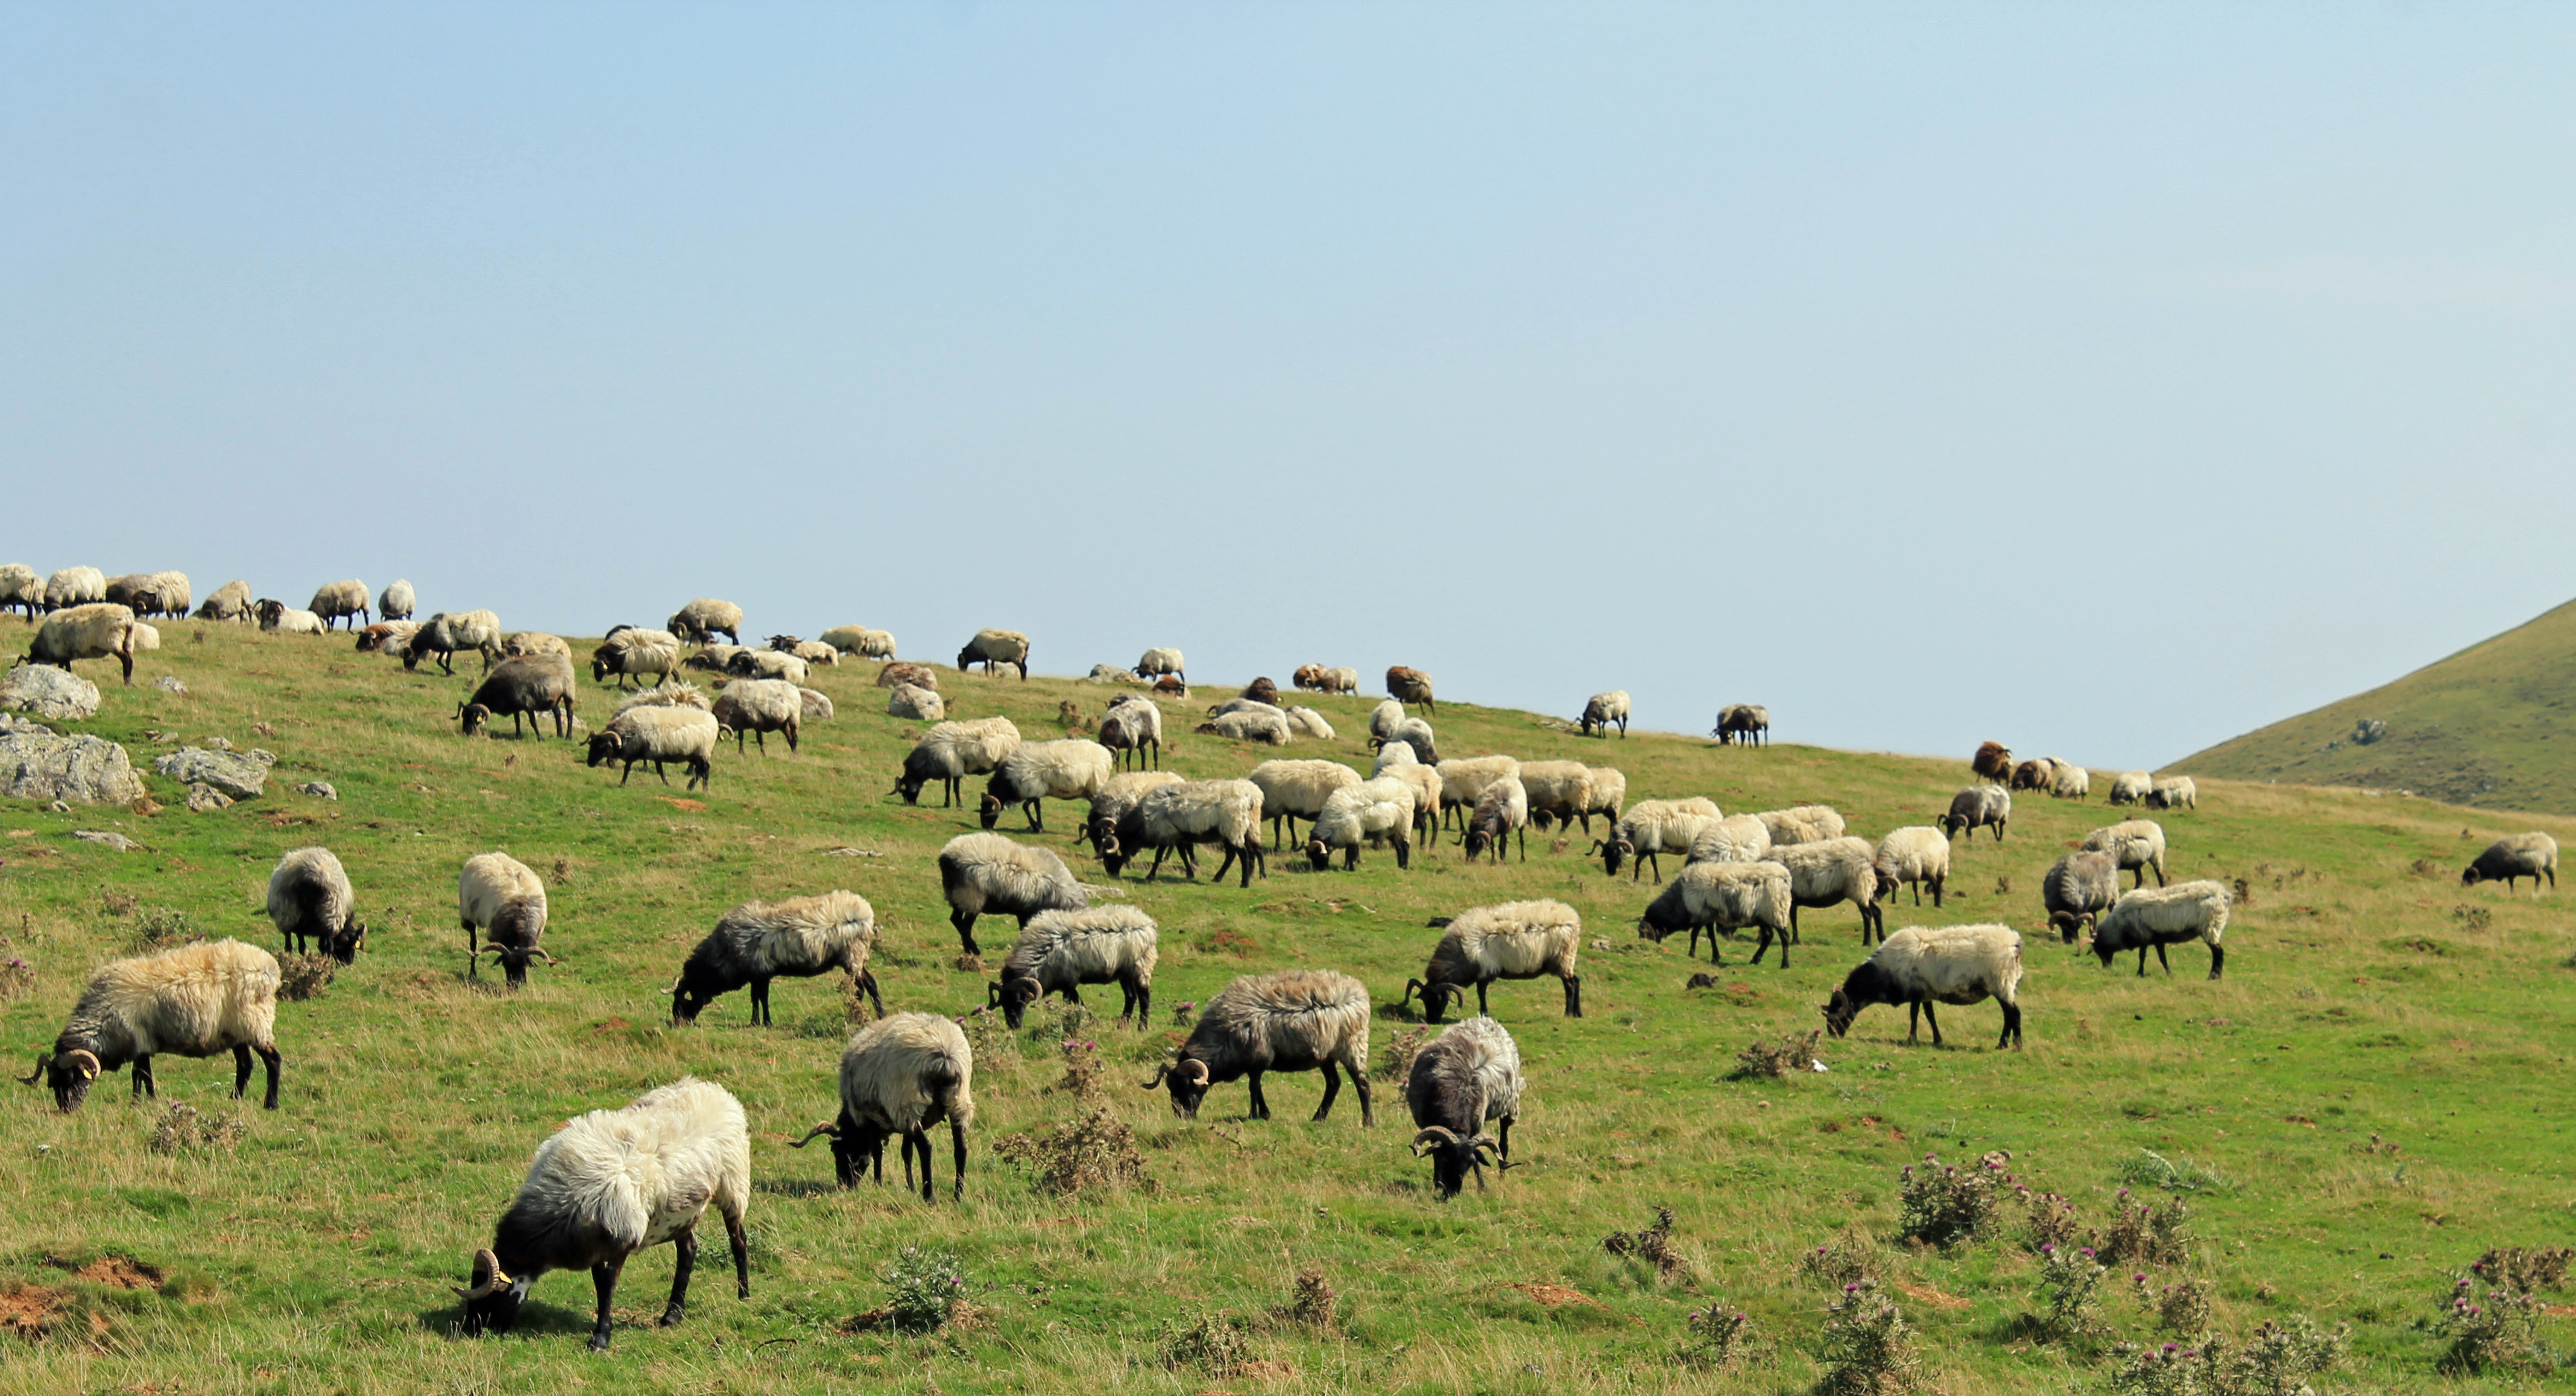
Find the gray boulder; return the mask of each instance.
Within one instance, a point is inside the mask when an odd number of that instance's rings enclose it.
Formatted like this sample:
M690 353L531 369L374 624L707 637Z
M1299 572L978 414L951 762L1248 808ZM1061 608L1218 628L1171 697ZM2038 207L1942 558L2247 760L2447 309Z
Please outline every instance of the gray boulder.
M153 687L169 693L183 695L189 692L184 682L174 675L164 675L155 681Z
M11 669L0 675L0 709L30 713L38 718L55 721L82 721L95 715L100 705L100 694L96 684L58 667L28 664Z
M72 832L74 838L104 845L120 853L137 850L143 847L120 832L80 830Z
M268 764L247 756L197 747L183 747L157 757L152 765L158 774L186 784L205 784L235 799L256 798L262 794L269 770Z
M306 783L298 787L300 793L328 801L337 801L339 797L335 788L328 782L315 781Z
M22 728L0 733L0 798L54 801L58 808L73 804L129 804L146 793L123 748L99 737L42 735Z
M189 787L186 806L193 813L206 813L229 807L234 801L211 786L203 783L196 783Z

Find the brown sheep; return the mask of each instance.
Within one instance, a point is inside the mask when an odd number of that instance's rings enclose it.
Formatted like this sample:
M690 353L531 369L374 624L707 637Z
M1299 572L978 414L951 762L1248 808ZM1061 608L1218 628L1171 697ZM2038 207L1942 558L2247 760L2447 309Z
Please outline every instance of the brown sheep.
M1408 704L1420 704L1426 711L1437 714L1432 683L1428 676L1417 670L1396 665L1387 671L1385 678L1388 695Z
M1279 694L1273 681L1266 676L1258 677L1242 690L1241 697L1255 701L1276 706L1279 700Z
M1992 740L1981 744L1972 760L1972 771L1977 777L2000 784L2007 784L2013 772L2013 762L2010 749Z

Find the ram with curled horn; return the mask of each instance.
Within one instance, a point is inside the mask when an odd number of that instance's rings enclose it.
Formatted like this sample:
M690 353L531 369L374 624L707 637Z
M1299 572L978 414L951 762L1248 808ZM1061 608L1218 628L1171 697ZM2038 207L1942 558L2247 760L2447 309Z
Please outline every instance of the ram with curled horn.
M1366 1069L1370 1008L1366 987L1350 976L1323 970L1292 970L1238 978L1212 998L1176 1058L1143 1084L1143 1089L1167 1088L1176 1117L1193 1119L1211 1086L1241 1078L1248 1082L1250 1118L1271 1118L1262 1083L1265 1073L1320 1070L1326 1079L1323 1097L1313 1120L1326 1120L1347 1070L1360 1099L1364 1128L1375 1124Z
M1487 1190L1482 1166L1488 1156L1495 1156L1498 1171L1507 1171L1511 1164L1500 1160L1498 1142L1480 1133L1464 1139L1448 1127L1435 1125L1422 1128L1410 1144L1414 1157L1434 1156L1435 1184L1443 1199L1462 1191L1463 1176L1472 1169L1480 1191Z
M1499 1172L1510 1169L1510 1137L1524 1085L1516 1043L1509 1032L1491 1018L1479 1016L1452 1026L1420 1051L1409 1065L1405 1086L1408 1108L1419 1131L1411 1143L1415 1156L1432 1158L1436 1191L1443 1200L1456 1196L1471 1170L1483 1190L1483 1155L1492 1153ZM1498 1138L1482 1133L1487 1122L1498 1122Z
M155 954L111 962L94 973L53 1045L22 1084L46 1083L64 1113L77 1110L100 1075L131 1065L134 1096L158 1096L153 1063L157 1054L204 1058L230 1051L236 1064L233 1097L243 1097L252 1074L254 1053L266 1065L265 1109L277 1109L283 1059L274 1042L276 996L282 980L278 959L263 949L230 939L186 944Z
M866 899L843 889L770 903L751 901L733 907L692 951L666 995L672 998L672 1025L692 1024L706 1007L723 994L749 986L752 1023L774 1023L769 999L772 979L813 977L839 970L848 972L853 993L865 993L881 1019L886 1015L877 980L868 967L875 936L874 908Z
M914 1187L914 1159L920 1158L919 1188L924 1202L934 1200L933 1153L927 1129L943 1121L949 1124L954 1153L955 1196L961 1197L967 1158L966 1131L975 1114L972 1053L958 1022L935 1013L895 1014L861 1028L847 1043L839 1068L840 1111L836 1119L818 1125L792 1147L800 1147L819 1136L831 1136L839 1185L855 1187L872 1165L882 1184L882 1145L887 1136L901 1137L907 1189Z

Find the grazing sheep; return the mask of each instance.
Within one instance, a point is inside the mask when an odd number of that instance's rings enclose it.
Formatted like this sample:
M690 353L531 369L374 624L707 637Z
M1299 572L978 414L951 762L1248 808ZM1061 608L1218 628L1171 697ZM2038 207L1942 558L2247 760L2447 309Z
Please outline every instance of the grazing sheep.
M1388 734L1382 737L1372 735L1371 748L1380 751L1391 745L1407 745L1422 764L1436 767L1441 764L1433 725L1419 718L1403 717L1394 723Z
M745 647L731 644L708 644L682 661L684 669L715 673L731 673L734 659L745 651Z
M1757 704L1732 704L1721 709L1711 735L1722 745L1736 744L1767 745L1767 735L1771 725L1766 706Z
M1296 840L1296 819L1318 820L1329 798L1339 790L1361 783L1360 773L1343 764L1325 760L1270 760L1258 765L1245 777L1261 791L1264 812L1272 827L1273 847L1284 847L1281 837L1283 823L1287 842ZM1129 704L1130 708L1151 705Z
M204 619L240 622L252 617L253 593L245 580L233 579L216 590L197 610L197 618Z
M1939 823L1948 838L1955 839L1963 832L1970 834L1978 827L1992 827L1997 843L2003 840L2011 809L2011 798L2008 790L1995 785L1977 785L1958 791Z
M1413 825L1420 838L1431 839L1436 833L1444 784L1436 766L1425 764L1416 757L1414 748L1406 742L1393 742L1382 748L1372 772L1372 778L1390 778L1406 784L1413 793Z
M1398 666L1389 668L1386 674L1386 688L1391 697L1404 703L1420 705L1435 715L1437 710L1431 681L1428 676L1415 669Z
M1295 687L1302 690L1326 693L1357 693L1358 675L1356 669L1348 667L1336 667L1308 664L1297 667L1293 677Z
M381 653L399 657L407 651L410 640L419 628L419 622L403 621L379 621L360 630L355 641L355 651L362 653Z
M321 618L309 610L289 608L281 600L263 599L253 604L253 613L261 630L270 633L319 635L325 633L325 625Z
M689 955L670 989L673 1026L693 1023L715 998L748 985L753 1025L773 1023L769 989L774 978L819 976L840 969L851 975L853 990L866 992L881 1019L886 1014L877 982L868 966L876 932L873 908L864 897L839 889L827 893L769 903L748 900L727 912Z
M1324 1121L1341 1087L1341 1071L1348 1071L1361 1103L1364 1129L1374 1125L1367 1071L1370 1003L1365 985L1348 975L1326 970L1288 970L1237 978L1210 1000L1174 1061L1158 1069L1142 1088L1168 1087L1175 1116L1192 1120L1212 1085L1246 1077L1251 1119L1271 1118L1262 1085L1265 1073L1321 1070L1326 1081L1322 1100L1313 1120Z
M421 659L435 654L444 673L453 674L452 658L455 653L470 650L481 653L487 673L500 658L499 640L502 632L496 613L487 609L458 613L436 613L415 632L404 661L407 670L415 668Z
M2166 840L2160 825L2148 820L2138 819L2094 830L2082 842L2082 850L2112 853L2120 868L2134 873L2136 886L2142 887L2146 870L2152 868L2161 887L2167 884L2165 864Z
M1151 682L1151 692L1160 698L1187 700L1190 695L1186 683L1177 676L1166 675Z
M1705 827L1693 841L1687 853L1686 864L1705 862L1747 863L1767 860L1772 846L1768 828L1757 815L1739 814L1726 817Z
M909 684L902 684L890 691L886 712L895 717L937 722L945 719L944 699L937 692Z
M1622 738L1626 737L1630 708L1630 697L1625 691L1613 690L1593 695L1587 702L1579 723L1581 735L1591 736L1597 728L1606 739L1610 725L1616 724Z
M245 1095L255 1052L266 1066L267 1086L263 1109L277 1110L282 1059L274 1040L276 997L282 977L278 961L267 952L233 939L185 944L156 954L113 961L94 972L49 1053L40 1055L26 1085L43 1079L64 1114L78 1109L99 1074L132 1064L133 1095L158 1097L151 1058L163 1053L203 1059L230 1050L237 1066L233 1098Z
M1879 900L1891 899L1899 887L1912 885L1914 905L1920 906L1924 888L1929 886L1936 909L1943 905L1945 886L1950 867L1951 842L1942 830L1925 826L1907 826L1890 832L1879 844L1873 859Z
M1193 730L1196 734L1217 736L1228 740L1252 742L1270 745L1287 745L1293 737L1285 713L1274 707L1261 711L1243 710L1221 713Z
M1829 1030L1836 1039L1844 1037L1860 1010L1872 1004L1905 1004L1909 1009L1909 1042L1916 1041L1921 1021L1930 1020L1935 1048L1943 1045L1934 1004L1971 1005L1993 997L2002 1007L2003 1028L1995 1049L2022 1045L2022 1027L2016 992L2022 977L2021 936L2006 926L1989 924L1935 928L1904 928L1888 936L1867 961L1853 969L1822 1010Z
M1327 870L1332 850L1343 849L1345 870L1357 868L1361 844L1384 838L1392 841L1399 869L1409 869L1411 835L1421 787L1392 773L1338 788L1328 797L1310 829L1307 853L1316 872Z
M1084 681L1097 684L1124 684L1135 685L1149 682L1131 670L1107 664L1095 664L1085 677Z
M685 643L705 645L717 634L723 634L729 644L739 646L743 627L741 607L732 603L712 598L700 598L690 602L670 617L663 628Z
M1521 762L1517 773L1526 794L1531 820L1544 830L1552 823L1572 827L1590 808L1591 770L1578 761Z
M823 643L829 644L844 653L858 655L865 658L892 659L896 653L896 642L889 632L858 626L838 626L824 631L820 637Z
M307 608L323 619L327 629L343 619L353 617L350 628L354 629L372 619L370 590L362 580L345 580L324 585L316 591Z
M1583 831L1588 835L1590 817L1600 815L1614 825L1622 815L1626 794L1626 778L1623 772L1613 768L1587 768L1590 776L1590 793L1587 805L1581 816Z
M1077 841L1090 843L1096 852L1100 835L1114 831L1120 818L1130 812L1147 791L1163 785L1180 783L1184 779L1179 773L1167 771L1146 771L1116 774L1092 797L1089 814Z
M908 1191L912 1185L915 1153L920 1159L920 1188L924 1202L936 1200L928 1128L945 1120L951 1129L954 1165L953 1199L961 1199L967 1155L965 1130L976 1114L971 1092L972 1052L958 1023L936 1014L916 1012L890 1016L859 1030L845 1049L839 1073L840 1114L790 1145L799 1148L819 1135L832 1135L837 1177L842 1187L855 1187L873 1163L879 1182L883 1183L882 1144L888 1136L900 1136Z
M907 804L916 804L923 787L936 780L943 786L943 807L962 802L962 780L965 775L990 773L1021 743L1018 731L1008 718L998 716L968 721L944 721L925 732L907 754L893 790Z
M1783 951L1782 969L1789 967L1792 906L1790 871L1780 863L1764 860L1752 862L1691 862L1648 904L1639 921L1639 936L1660 942L1673 933L1686 930L1692 934L1685 953L1694 957L1699 936L1705 930L1712 945L1712 964L1721 962L1717 933L1749 928L1760 929L1755 963L1776 939Z
M1845 836L1845 823L1840 813L1828 806L1809 804L1762 812L1754 816L1762 821L1774 845L1783 846L1830 841Z
M1281 708L1293 734L1301 734L1317 740L1331 741L1336 737L1336 732L1329 722L1320 712L1308 707L1297 706Z
M2088 768L2066 762L2062 760L2054 760L2055 776L2051 791L2055 798L2083 800L2089 798L2090 773Z
M34 636L24 662L37 665L55 665L70 673L75 660L113 658L119 661L125 684L131 686L135 652L152 647L141 642L142 625L127 606L103 602L79 605L49 613Z
M1115 774L1115 755L1105 746L1086 737L1018 744L999 764L991 777L978 814L983 828L994 828L1005 809L1015 805L1028 817L1031 833L1044 833L1041 802L1046 797L1090 800Z
M1408 1106L1418 1131L1410 1146L1417 1157L1428 1155L1433 1160L1435 1191L1444 1199L1456 1196L1471 1168L1483 1191L1482 1155L1494 1153L1499 1171L1509 1170L1509 1137L1522 1091L1526 1089L1516 1044L1506 1029L1489 1017L1476 1017L1447 1028L1413 1058L1405 1083ZM1483 1135L1486 1121L1500 1121L1499 1141Z
M380 596L377 608L377 619L389 621L409 619L414 613L416 602L414 587L407 579L398 579L386 587Z
M1436 767L1442 779L1441 811L1444 821L1452 811L1456 812L1463 836L1464 824L1489 785L1507 777L1517 778L1519 764L1516 758L1506 755L1488 755L1474 758L1456 758L1434 761L1426 757L1424 763Z
M608 761L622 762L620 786L626 784L636 763L650 761L662 782L667 785L666 762L684 762L688 776L686 788L711 788L712 759L723 730L715 715L702 705L672 702L657 697L672 686L645 691L616 714L606 728L588 738L585 764L595 768Z
M559 737L569 738L573 720L575 676L566 657L545 656L509 658L491 669L468 700L458 707L457 716L465 736L479 735L497 715L512 715L514 737L519 735L523 717L538 736L543 738L543 718L551 715Z
M738 649L728 659L726 669L728 673L739 677L787 681L800 688L810 681L810 665L794 654L771 650Z
M2112 853L2080 850L2061 856L2050 868L2043 881L2044 908L2050 924L2060 932L2063 943L2072 944L2085 924L2098 924L2099 916L2118 900L2120 863Z
M769 638L770 651L790 655L810 666L816 664L838 665L841 652L836 646L820 641L809 641L790 635L776 635Z
M1244 688L1239 696L1244 699L1272 707L1278 707L1279 694L1274 682L1266 676L1258 676Z
M1158 647L1146 649L1133 671L1139 678L1156 678L1168 674L1180 677L1186 682L1185 660L1181 651L1175 648Z
M1790 927L1793 940L1800 934L1798 909L1827 907L1848 901L1860 911L1863 929L1862 944L1869 944L1873 936L1884 939L1883 910L1877 904L1879 893L1875 847L1863 838L1846 837L1816 843L1774 846L1769 857L1790 870L1792 899Z
M669 631L620 628L607 637L595 650L591 661L595 683L615 677L620 688L632 687L635 679L648 674L655 676L655 683L666 683L681 666L681 641Z
M2013 768L2013 761L2010 749L1992 740L1982 743L1972 758L1972 773L1981 779L2001 784L2008 782Z
M1249 696L1240 695L1207 708L1207 715L1212 718L1238 713L1250 713L1258 715L1284 714L1284 710L1273 703Z
M84 566L75 566L56 570L47 580L44 593L44 609L50 612L77 606L101 603L105 600L105 576L99 568Z
M470 978L482 954L493 954L503 966L508 984L514 989L525 985L528 960L540 957L551 965L557 961L539 946L547 921L547 893L535 871L501 851L470 856L462 867L458 887L458 919L468 936ZM486 943L477 948L478 929Z
M1404 706L1400 701L1390 698L1379 703L1371 712L1368 722L1368 728L1372 742L1379 745L1396 738L1397 731L1406 718Z
M2138 976L2143 977L2147 951L2152 948L2169 977L2172 972L2165 947L2200 939L2209 946L2212 958L2208 978L2215 981L2222 976L2225 954L2222 940L2232 903L2228 886L2215 880L2198 880L2147 891L2139 888L2121 895L2111 909L2096 919L2091 948L2105 967L2124 949L2138 951Z
M959 652L955 666L962 672L977 663L983 664L989 678L998 672L997 666L1008 664L1016 668L1021 678L1025 681L1030 650L1029 638L1021 632L988 628L979 631Z
M153 574L149 595L149 605L136 608L142 613L177 618L188 617L193 598L191 581L185 573L173 570Z
M2114 805L2142 803L2153 790L2153 778L2147 771L2128 771L2120 774L2114 778L2108 797L2108 803Z
M2518 878L2531 877L2537 893L2544 875L2553 891L2558 849L2553 837L2539 831L2501 837L2480 854L2462 873L2462 885L2474 885L2483 881L2504 880L2511 892Z
M799 689L803 720L810 721L830 720L834 715L834 705L830 697L818 690L809 687Z
M1046 993L1056 993L1070 1003L1080 1004L1079 985L1115 983L1122 987L1121 1023L1132 1018L1139 1029L1150 1026L1151 984L1158 957L1158 929L1152 918L1133 906L1115 905L1068 911L1048 911L1031 920L1006 958L999 979L988 985L988 1007L1000 1008L1010 1029L1020 1029L1029 1006Z
M1195 881L1194 845L1206 843L1223 847L1226 856L1212 880L1221 882L1228 869L1241 862L1241 886L1248 887L1256 867L1267 862L1259 835L1263 818L1261 788L1246 780L1216 780L1162 786L1149 790L1113 832L1098 841L1105 868L1114 877L1127 860L1152 847L1156 855L1146 880L1156 880L1163 859L1174 850L1181 852L1184 874Z
M1466 859L1471 864L1480 853L1490 848L1497 863L1501 862L1515 830L1519 835L1520 860L1526 862L1526 830L1530 818L1526 790L1516 774L1507 775L1488 784L1478 798L1462 840Z
M802 686L782 679L739 679L727 685L716 697L710 709L722 733L736 736L738 754L742 754L746 735L755 739L765 752L765 734L770 731L782 732L792 753L797 750L804 707Z
M101 599L108 603L128 606L140 615L157 613L158 592L155 588L155 573L121 574L107 578L103 585Z
M1420 979L1408 980L1399 1008L1419 992L1428 1023L1440 1023L1452 996L1462 1000L1468 987L1476 990L1480 1015L1488 1014L1487 991L1491 982L1554 976L1562 981L1565 1017L1582 1018L1580 983L1577 965L1583 927L1578 911L1561 901L1542 899L1473 907L1449 921Z
M1614 876L1621 865L1634 859L1633 882L1651 865L1660 884L1660 853L1688 854L1699 837L1724 818L1721 809L1703 796L1675 800L1647 800L1628 807L1605 839L1596 841L1592 849L1603 857L1606 874Z
M2008 788L2013 791L2053 789L2055 778L2054 764L2050 759L2043 757L2018 763L2013 770Z
M611 1344L613 1295L624 1266L636 1253L668 1239L676 1251L673 1287L658 1323L665 1328L682 1322L697 1249L694 1227L711 1204L724 1221L737 1273L737 1298L748 1300L748 1245L743 1220L751 1190L749 1142L744 1112L736 1098L716 1084L686 1077L646 1093L620 1110L595 1110L569 1121L538 1147L515 1199L496 1225L492 1246L473 1255L470 1287L456 1290L465 1303L461 1327L466 1334L505 1333L515 1326L534 1281L548 1270L590 1270L598 1303L588 1349L603 1353Z
M2189 809L2196 811L2197 803L2196 781L2187 776L2175 776L2155 780L2141 801L2146 809L2159 811Z
M1084 909L1089 899L1062 860L1050 850L1021 844L994 833L968 833L949 840L938 857L943 892L965 955L981 954L972 930L980 915L1010 915L1025 929L1032 918L1043 911Z
M24 564L11 563L0 566L0 611L14 610L23 611L30 625L43 607L45 585L39 575Z
M574 663L569 643L560 637L540 632L517 632L505 638L500 647L503 658L536 657L552 657L557 659L569 670Z

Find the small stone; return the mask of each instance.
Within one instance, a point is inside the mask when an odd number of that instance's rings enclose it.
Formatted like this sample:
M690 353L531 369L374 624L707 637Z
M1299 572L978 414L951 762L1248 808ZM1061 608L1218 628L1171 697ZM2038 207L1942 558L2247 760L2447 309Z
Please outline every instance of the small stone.
M71 812L71 806L64 800L56 799L49 805L49 809L56 813L67 813Z
M193 813L211 812L229 807L234 802L230 797L204 783L195 783L190 786L187 798L187 808Z
M169 693L183 695L189 692L186 684L175 675L165 675L154 681L153 687Z
M259 748L252 748L243 754L249 759L265 766L273 766L279 760L275 754Z
M137 850L141 846L122 833L108 831L75 830L73 834L75 838L105 845L120 853Z
M334 787L327 782L312 781L298 787L298 792L328 801L337 801L339 797Z
M255 798L263 794L269 767L249 756L197 747L184 747L155 758L153 766L159 774L182 783L211 786L236 799Z
M230 752L234 750L234 744L222 736L212 736L207 739L205 745L211 749L223 752Z
M1612 949L1612 943L1607 937L1595 937L1590 945L1594 951L1606 952Z

